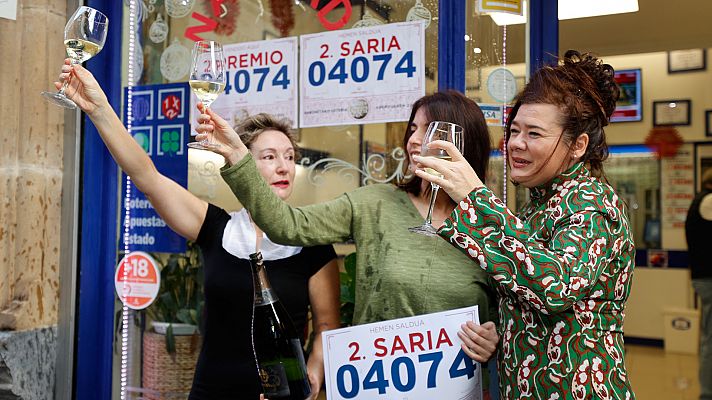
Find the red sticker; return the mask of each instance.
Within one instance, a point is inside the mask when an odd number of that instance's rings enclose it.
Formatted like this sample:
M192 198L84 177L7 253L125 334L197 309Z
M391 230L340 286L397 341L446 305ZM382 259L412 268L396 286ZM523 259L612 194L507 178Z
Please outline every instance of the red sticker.
M128 254L120 261L115 273L115 287L121 301L128 307L137 310L143 309L149 306L156 298L160 285L160 272L154 259L148 254L144 252L136 251Z
M180 115L181 106L181 102L180 98L174 95L169 95L164 98L162 105L162 114L170 120L174 119Z

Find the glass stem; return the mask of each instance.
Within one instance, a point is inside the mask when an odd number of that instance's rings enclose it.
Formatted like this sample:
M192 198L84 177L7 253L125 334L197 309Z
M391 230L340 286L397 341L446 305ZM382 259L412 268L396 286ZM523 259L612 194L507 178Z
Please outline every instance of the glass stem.
M69 76L66 80L65 80L63 84L58 93L61 95L64 95L67 88L70 82L72 77L71 72ZM72 65L77 64L76 60L72 59L70 61Z
M205 145L211 144L212 142L212 133L208 133L206 137L201 143L202 143ZM203 114L207 114L207 110L209 106L204 103L203 102L202 109Z
M435 202L439 188L439 185L434 184L430 184L432 189L431 191L429 207L427 216L425 221L426 225L432 225L431 221L432 219L432 214Z

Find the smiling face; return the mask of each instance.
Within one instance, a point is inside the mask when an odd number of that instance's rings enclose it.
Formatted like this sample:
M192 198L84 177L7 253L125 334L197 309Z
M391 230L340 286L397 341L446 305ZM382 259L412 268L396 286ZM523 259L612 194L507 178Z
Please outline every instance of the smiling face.
M561 110L556 105L546 104L522 104L512 122L508 144L508 158L511 171L510 175L512 180L528 188L536 187L550 181L568 168L574 162L570 147L561 136L563 132L563 128L560 123L563 118Z
M406 148L409 158L409 171L414 173L416 164L413 159L413 155L420 155L422 148L422 144L427 129L430 122L423 107L420 107L415 114L410 129L412 133L408 140Z
M287 136L280 131L268 129L263 132L251 143L250 150L255 160L258 169L261 175L270 186L275 194L283 200L286 200L292 193L295 174L295 149Z

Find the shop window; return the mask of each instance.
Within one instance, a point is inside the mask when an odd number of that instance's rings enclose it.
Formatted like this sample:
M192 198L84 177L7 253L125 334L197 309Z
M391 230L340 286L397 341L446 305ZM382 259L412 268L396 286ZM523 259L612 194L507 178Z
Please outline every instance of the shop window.
M487 185L501 198L505 192L505 183L502 156L499 151L504 143L504 125L506 117L506 109L511 106L515 94L522 89L526 81L525 44L525 31L527 24L499 26L491 16L478 11L477 2L468 2L466 10L468 16L465 36L466 66L466 95L477 102L485 114L488 124L493 152L491 156L486 181ZM524 204L528 198L526 190L519 189L507 182L507 196L509 206L517 209L518 204Z
M438 49L438 0L410 0L394 2L359 0L340 2L351 4L350 11L341 4L324 16L313 9L310 1L278 0L233 1L183 0L166 0L162 2L151 1L139 2L142 26L138 32L124 31L124 42L131 34L138 38L133 69L138 72L135 85L148 85L187 81L191 50L196 39L217 40L224 45L291 37L322 32L333 28L344 29L418 20L425 20L425 93L437 91ZM405 122L360 124L298 129L298 142L302 150L302 159L298 161L295 189L288 201L295 206L326 201L360 186L376 182L392 182L403 177L403 163L406 157L401 145L407 127ZM241 207L218 173L223 158L209 152L190 149L188 155L188 189L197 196L230 212ZM143 355L141 329L132 329L129 335L130 359L128 383L132 396L162 396L166 398L185 398L185 383L159 393L141 387L141 369L139 361ZM226 119L236 125L247 113L227 111ZM316 9L322 9L330 1L321 0ZM187 374L181 379L190 380L193 375ZM125 7L125 19L130 14ZM113 380L119 386L119 376Z
M609 158L604 164L604 171L609 182L614 188L619 197L623 199L627 205L631 228L637 249L651 248L655 249L661 247L661 218L660 195L660 161L646 148L639 146L611 146L611 153Z

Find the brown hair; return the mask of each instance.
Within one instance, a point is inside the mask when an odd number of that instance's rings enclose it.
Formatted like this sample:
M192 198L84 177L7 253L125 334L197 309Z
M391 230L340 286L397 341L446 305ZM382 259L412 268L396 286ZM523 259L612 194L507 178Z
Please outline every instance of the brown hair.
M463 129L463 155L481 179L485 179L491 147L488 129L482 112L477 103L456 91L451 90L443 92L439 92L422 97L413 104L410 116L404 137L402 147L406 152L408 141L413 133L411 126L418 110L423 107L428 122L437 121L447 121L460 125ZM398 185L406 191L416 195L420 194L421 186L421 178L414 176L410 179ZM405 167L406 171L410 160L406 157Z
M616 106L620 90L614 79L614 68L589 53L582 54L575 50L568 50L559 65L543 67L534 73L530 81L518 96L508 119L506 129L506 140L509 140L512 122L522 104L551 104L560 108L563 116L559 123L564 129L559 141L563 140L566 145L571 145L583 133L588 134L589 142L581 161L587 164L593 176L605 178L602 164L609 155L604 130Z
M265 113L260 113L248 117L237 124L234 129L239 135L241 140L249 150L250 146L265 130L274 130L283 133L289 140L295 151L295 159L299 158L299 148L297 144L296 135L295 131L291 128L291 124L289 120L276 118L269 114Z

